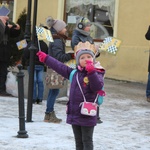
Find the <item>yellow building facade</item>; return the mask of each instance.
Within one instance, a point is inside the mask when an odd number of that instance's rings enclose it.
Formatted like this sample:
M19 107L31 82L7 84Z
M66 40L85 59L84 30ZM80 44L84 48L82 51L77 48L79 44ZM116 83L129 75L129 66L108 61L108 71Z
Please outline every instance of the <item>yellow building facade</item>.
M114 37L116 37L122 41L121 45L118 51L117 55L107 54L109 53L102 52L100 58L97 59L101 61L102 66L106 69L106 77L114 79L130 81L146 83L147 82L148 68L149 51L150 47L150 42L145 39L145 34L150 24L150 0L116 0L115 5L115 10ZM45 24L45 19L48 15L58 19L63 19L64 13L64 4L65 0L38 0L37 24L38 26L40 23ZM13 18L15 22L24 8L28 9L27 8L27 4L28 0L14 0L14 14ZM31 21L32 23L32 18Z

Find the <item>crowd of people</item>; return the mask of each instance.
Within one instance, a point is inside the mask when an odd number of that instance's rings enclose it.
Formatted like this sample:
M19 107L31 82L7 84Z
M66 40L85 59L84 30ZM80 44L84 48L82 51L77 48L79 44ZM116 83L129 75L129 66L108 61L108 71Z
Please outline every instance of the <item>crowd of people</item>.
M84 17L78 18L75 30L74 30L71 42L71 46L74 53L66 53L66 44L67 34L66 23L62 20L54 19L51 17L46 18L46 24L45 28L51 31L54 42L49 42L48 46L44 41L38 41L37 37L35 44L38 47L35 53L34 81L33 98L33 104L37 103L38 104L42 103L44 90L44 78L43 73L46 66L50 67L57 72L67 79L69 79L69 76L73 68L65 65L64 63L72 59L76 60L76 72L73 78L70 89L69 100L67 104L67 123L72 125L72 127L75 139L76 149L86 149L93 150L93 135L94 127L97 123L97 115L93 116L86 116L80 113L80 105L84 100L83 95L85 96L88 102L92 102L97 96L99 90L101 90L104 85L104 77L105 71L102 66L95 67L96 59L100 54L98 50L98 46L94 46L94 41L90 35L90 30L91 24L90 20ZM19 24L10 24L7 22L10 18L2 16L0 18L0 53L2 53L0 60L0 96L11 96L6 91L6 83L8 63L11 55L11 47L9 43L9 38L11 38L19 36L21 30ZM60 89L49 89L47 100L46 108L44 118L44 122L59 123L63 120L57 117L54 109L55 102L59 93ZM30 69L29 63L30 59L30 54L29 47L31 43L29 42L27 46L23 51L22 60L23 64L27 66L28 73ZM89 43L85 46L77 46L83 43ZM84 90L81 93L80 89Z
M74 75L70 86L69 99L67 105L67 117L66 122L72 126L72 128L75 140L76 150L85 150L83 149L94 150L93 141L93 136L94 128L97 123L97 118L99 114L92 116L85 115L81 114L81 107L82 103L86 101L90 102L94 102L99 92L103 88L104 84L104 78L105 70L96 60L97 57L100 57L99 46L94 44L94 40L90 35L90 31L91 23L89 19L85 17L79 17L76 23L76 27L73 32L71 40L71 46L73 53L66 53L66 49L67 29L66 27L67 25L63 20L55 19L49 16L46 20L46 26L42 26L51 32L53 38L53 42L46 43L42 40L40 40L36 37L35 45L39 48L35 52L35 57L34 64L35 62L34 73L33 99L32 103L42 104L43 99L44 91L44 72L45 68L49 67L58 73L64 78L69 80L71 73L74 69L64 64L73 59L77 60L76 61L76 71ZM5 16L0 16L0 96L12 96L6 92L6 82L8 70L7 70L11 55L12 48L9 39L19 37L21 30L20 24L8 24L9 17ZM44 122L53 123L61 123L62 119L58 118L55 111L55 103L60 91L59 87L54 89L50 89L47 96L46 107L44 114ZM23 49L22 62L23 65L27 66L28 73L30 71L30 67L29 63L30 59L30 53L29 48L32 42L29 42L26 48ZM149 64L148 76L148 80L147 84L146 93L147 101L150 102L150 66ZM145 36L146 40L150 40L150 26Z

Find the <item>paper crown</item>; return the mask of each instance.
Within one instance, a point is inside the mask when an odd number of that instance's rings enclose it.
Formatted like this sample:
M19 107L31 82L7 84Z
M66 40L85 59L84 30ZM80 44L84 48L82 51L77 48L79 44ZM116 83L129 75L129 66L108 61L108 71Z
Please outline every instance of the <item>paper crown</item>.
M74 49L75 53L75 57L77 53L82 50L91 50L95 55L96 51L95 46L94 44L90 44L87 40L85 43L81 42L78 43L78 45L76 45Z

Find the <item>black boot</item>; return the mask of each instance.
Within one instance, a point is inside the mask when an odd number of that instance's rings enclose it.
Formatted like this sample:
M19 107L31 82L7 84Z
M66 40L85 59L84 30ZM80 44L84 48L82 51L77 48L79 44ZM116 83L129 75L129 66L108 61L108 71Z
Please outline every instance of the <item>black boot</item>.
M42 100L40 99L38 99L36 100L37 104L41 104L42 102Z

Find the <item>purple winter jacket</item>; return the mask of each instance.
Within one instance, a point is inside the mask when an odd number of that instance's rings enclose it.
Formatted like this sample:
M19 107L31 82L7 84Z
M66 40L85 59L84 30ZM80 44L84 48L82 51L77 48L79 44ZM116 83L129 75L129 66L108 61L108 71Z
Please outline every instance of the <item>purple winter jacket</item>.
M93 102L94 102L95 99L97 95L97 91L101 90L104 85L104 78L103 78L105 71L101 72L93 71L91 73L87 73L87 72L84 68L82 71L78 70L78 68L73 77L70 89L69 100L67 104L67 123L69 124L83 126L95 126L97 123L97 116L86 116L81 114L80 111L81 107L79 107L80 103L81 103L84 101L83 96L77 83L76 78L77 72L78 74L78 79L86 99L86 101ZM70 74L73 69L60 62L54 58L50 56L47 56L45 60L45 64L53 69L67 79L69 79ZM88 77L89 83L87 84L84 83L84 77Z

